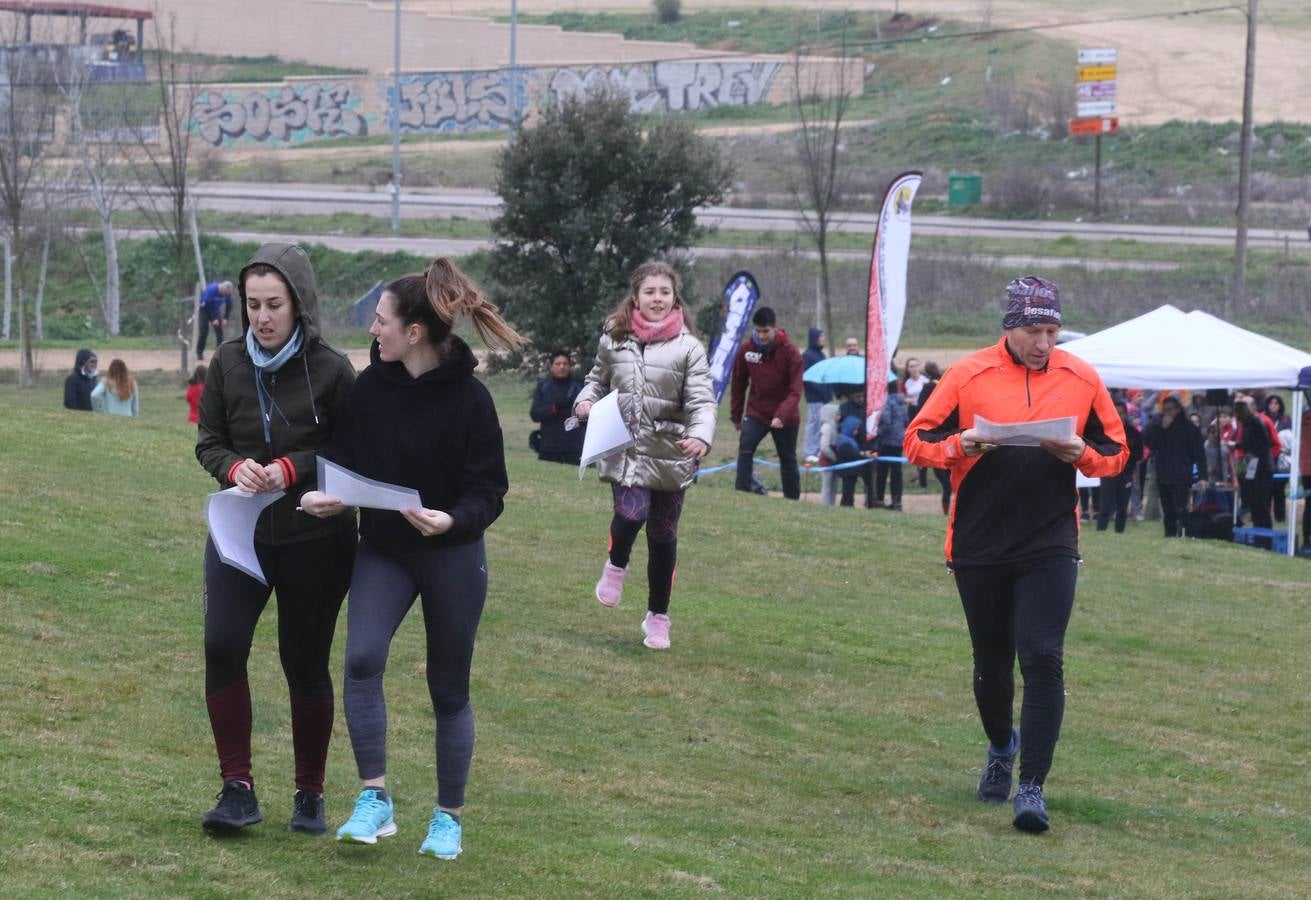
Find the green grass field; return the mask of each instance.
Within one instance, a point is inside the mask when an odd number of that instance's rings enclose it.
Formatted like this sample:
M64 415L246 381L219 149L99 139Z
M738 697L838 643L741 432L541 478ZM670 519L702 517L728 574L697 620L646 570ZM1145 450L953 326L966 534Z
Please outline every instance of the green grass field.
M0 785L5 795L0 870L10 896L398 896L1289 897L1311 894L1311 787L1306 648L1311 641L1306 562L1213 542L1163 541L1155 523L1084 537L1086 563L1067 646L1068 714L1048 792L1055 830L1039 838L1014 832L1005 809L984 808L972 798L984 745L972 704L967 633L941 555L942 517L832 509L734 493L723 474L692 490L684 518L671 652L658 655L640 646L642 548L622 607L604 610L590 595L603 555L609 493L593 478L535 460L526 449L528 382L491 379L504 424L512 486L504 515L487 534L492 581L472 678L480 731L460 861L442 864L416 855L434 795L431 712L422 674L422 625L409 619L396 637L388 676L391 770L400 834L372 849L289 835L291 753L285 688L277 662L273 610L264 615L252 656L256 775L266 821L238 839L212 840L197 825L219 784L203 698L201 611L202 496L216 487L195 462L180 389L146 386L139 421L64 412L56 383L34 391L0 390ZM329 767L328 818L335 827L347 816L357 785L340 709ZM731 428L722 422L712 462L732 456ZM346 619L341 619L333 669L339 674Z

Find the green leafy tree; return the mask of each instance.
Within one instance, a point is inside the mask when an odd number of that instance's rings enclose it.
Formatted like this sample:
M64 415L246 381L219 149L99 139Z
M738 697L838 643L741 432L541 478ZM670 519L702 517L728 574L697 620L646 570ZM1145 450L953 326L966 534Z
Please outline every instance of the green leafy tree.
M681 0L653 0L653 5L659 22L663 24L670 24L678 21L681 14Z
M501 241L491 255L492 294L516 327L530 336L538 352L558 347L585 354L594 348L604 317L626 290L629 273L640 263L689 246L702 233L693 211L699 206L721 202L732 172L714 144L698 136L688 122L673 117L661 118L644 130L625 95L603 90L550 107L535 128L517 130L514 141L500 153L497 188L504 205L492 228Z

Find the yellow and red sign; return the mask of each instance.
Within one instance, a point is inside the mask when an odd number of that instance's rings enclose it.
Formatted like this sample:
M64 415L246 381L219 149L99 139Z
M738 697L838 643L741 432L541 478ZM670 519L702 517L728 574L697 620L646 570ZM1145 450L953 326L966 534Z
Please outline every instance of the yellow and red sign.
M1077 67L1077 83L1113 81L1117 78L1117 65L1089 65Z

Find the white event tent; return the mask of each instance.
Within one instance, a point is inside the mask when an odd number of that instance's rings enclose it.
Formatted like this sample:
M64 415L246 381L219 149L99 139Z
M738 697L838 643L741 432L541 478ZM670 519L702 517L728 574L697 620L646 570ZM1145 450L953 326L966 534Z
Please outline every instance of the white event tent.
M1272 387L1291 389L1311 387L1311 355L1199 311L1187 313L1166 304L1150 312L1084 338L1061 344L1061 348L1091 363L1109 388L1187 389L1191 390ZM1287 494L1289 506L1287 554L1296 553L1296 517L1293 513L1297 491L1303 398L1301 390L1293 390L1291 406L1293 445L1290 450L1292 476Z

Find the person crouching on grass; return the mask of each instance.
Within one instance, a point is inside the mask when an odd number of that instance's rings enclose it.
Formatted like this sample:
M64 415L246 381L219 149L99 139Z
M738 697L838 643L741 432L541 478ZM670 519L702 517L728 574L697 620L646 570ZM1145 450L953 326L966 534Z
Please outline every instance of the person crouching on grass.
M448 258L437 257L424 273L407 275L388 284L378 302L372 326L371 364L359 377L351 394L340 436L329 453L336 462L366 477L418 489L424 508L399 511L361 510L360 537L348 605L344 701L348 730L363 787L351 816L337 831L338 841L367 844L397 833L393 800L385 788L387 717L382 682L391 640L417 597L421 600L426 636L426 680L436 716L437 799L420 854L452 860L462 852L462 810L475 737L474 716L469 697L470 668L488 580L483 532L500 516L508 486L501 428L490 393L473 375L478 359L451 328L458 319L469 318L486 344L499 349L517 348L523 341L473 283ZM339 499L317 491L302 496L301 507L308 514L326 519L346 510Z
M678 272L666 262L648 261L633 272L628 293L606 321L594 365L574 405L575 415L585 420L594 403L613 391L618 393L619 407L634 444L625 451L605 457L597 463L601 480L611 482L614 506L609 543L609 556L595 591L598 602L610 608L619 604L632 548L643 525L647 525L649 606L641 627L646 647L659 650L670 647L670 620L668 614L677 557L677 529L686 490L713 441L717 412L705 350L686 317Z
M1091 477L1111 478L1122 470L1129 454L1120 417L1097 372L1087 363L1055 346L1062 321L1057 285L1037 276L1024 276L1008 284L1002 340L951 365L907 429L904 441L905 454L914 465L949 469L955 497L947 526L946 554L964 610L973 648L973 690L989 745L977 796L984 802L1004 803L1009 798L1015 757L1020 756L1019 785L1013 803L1015 828L1038 833L1050 828L1043 792L1064 712L1063 641L1072 609L1080 557L1076 468ZM1001 423L1075 417L1074 438L1029 447L985 445L974 427L977 415ZM1020 729L1013 728L1014 666L1017 654L1024 682Z

